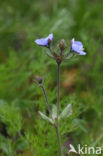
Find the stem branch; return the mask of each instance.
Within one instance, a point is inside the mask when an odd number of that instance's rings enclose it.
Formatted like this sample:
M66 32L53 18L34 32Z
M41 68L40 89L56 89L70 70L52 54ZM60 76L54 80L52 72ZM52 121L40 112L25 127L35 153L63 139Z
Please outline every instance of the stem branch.
M51 113L51 112L48 100L46 93L46 92L43 85L41 86L44 96L44 97L46 101L46 102L48 109L50 115Z

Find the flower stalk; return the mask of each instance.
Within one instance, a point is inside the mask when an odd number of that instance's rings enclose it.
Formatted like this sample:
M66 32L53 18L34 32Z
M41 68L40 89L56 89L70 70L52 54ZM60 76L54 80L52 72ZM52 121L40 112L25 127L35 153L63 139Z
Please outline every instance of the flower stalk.
M59 115L60 101L60 63L57 63L57 120Z
M57 114L56 127L55 125L56 131L58 142L59 148L60 156L63 156L62 146L61 141L59 129L59 117L58 119L59 115L60 101L60 64L58 61L57 66Z

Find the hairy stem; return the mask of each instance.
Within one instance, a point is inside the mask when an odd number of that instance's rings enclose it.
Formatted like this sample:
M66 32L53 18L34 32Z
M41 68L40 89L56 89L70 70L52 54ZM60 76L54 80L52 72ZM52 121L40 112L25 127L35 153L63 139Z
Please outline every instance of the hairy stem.
M60 63L57 63L58 66L57 71L57 120L55 128L56 128L56 132L58 141L59 148L60 156L63 156L62 146L61 141L59 130L59 121L58 120L59 114L60 100Z

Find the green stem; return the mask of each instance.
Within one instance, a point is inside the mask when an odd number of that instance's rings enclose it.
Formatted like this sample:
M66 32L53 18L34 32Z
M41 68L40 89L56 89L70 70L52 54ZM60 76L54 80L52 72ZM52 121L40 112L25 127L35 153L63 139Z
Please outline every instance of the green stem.
M56 64L58 65L57 72L57 120L59 115L60 99L60 63Z
M62 146L61 141L59 130L59 119L58 121L59 114L60 100L60 63L57 63L58 67L57 72L57 120L55 128L56 128L56 132L58 141L59 148L60 156L63 156Z
M57 137L59 148L59 150L60 156L65 156L63 154L62 147L61 140L59 132L59 124L57 123L55 127L56 131Z

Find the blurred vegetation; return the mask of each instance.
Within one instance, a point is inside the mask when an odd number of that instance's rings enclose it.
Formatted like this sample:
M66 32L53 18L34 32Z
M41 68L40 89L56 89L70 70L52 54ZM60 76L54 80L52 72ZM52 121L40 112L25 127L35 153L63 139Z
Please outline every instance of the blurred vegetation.
M100 146L103 148L103 84L103 29L103 1L93 0L51 0L31 0L13 1L1 0L0 3L0 156L22 156L20 155L29 156L58 156L58 146L55 131L49 124L42 121L38 114L38 110L47 113L46 104L41 89L32 82L33 78L37 75L43 76L46 90L48 95L51 106L56 103L56 67L54 61L47 57L45 53L45 47L44 49L35 45L34 40L40 37L45 37L50 33L54 33L54 46L60 39L64 38L67 42L68 46L70 45L70 41L74 36L77 40L81 40L86 48L87 56L81 56L74 60L68 61L62 65L61 74L61 109L65 107L68 103L72 103L73 107L73 115L68 119L61 123L61 127L62 141L65 146L65 151L68 151L68 144L71 143L76 146L78 144L92 146Z

